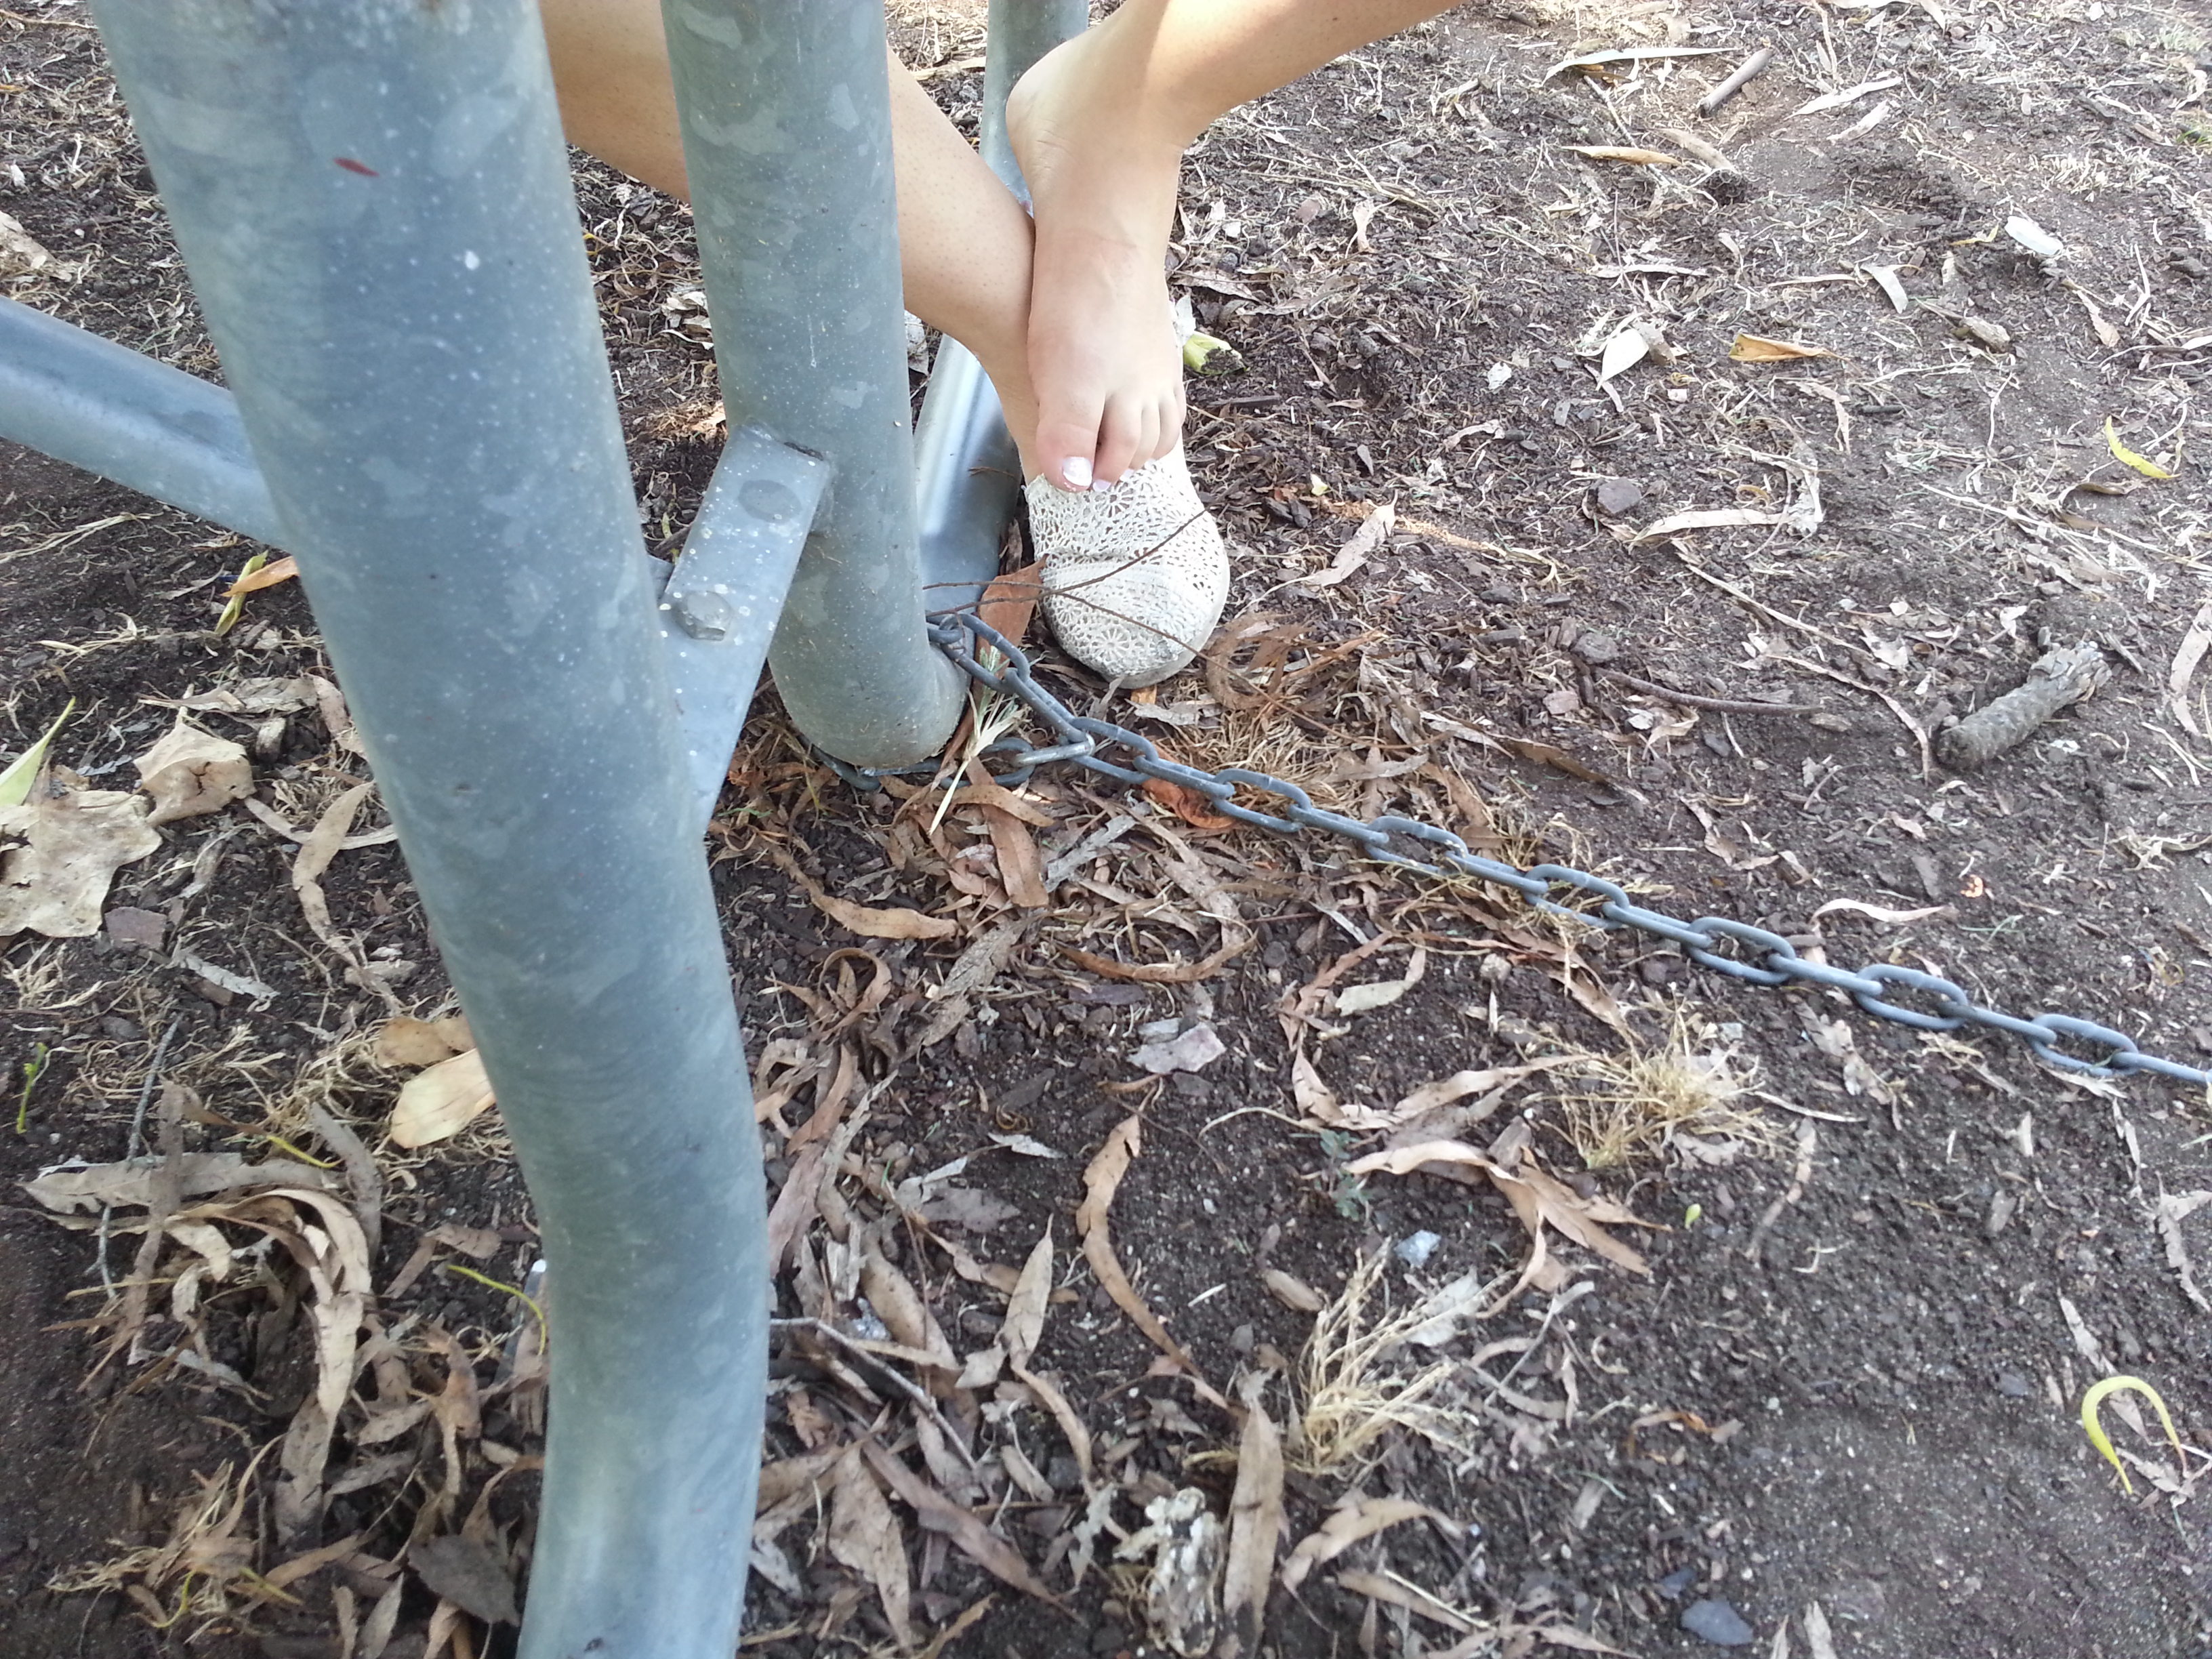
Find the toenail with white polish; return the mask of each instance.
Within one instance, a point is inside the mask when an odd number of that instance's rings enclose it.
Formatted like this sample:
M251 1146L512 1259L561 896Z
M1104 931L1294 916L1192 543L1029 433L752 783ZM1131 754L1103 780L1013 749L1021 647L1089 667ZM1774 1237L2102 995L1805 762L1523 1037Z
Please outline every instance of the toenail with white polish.
M1066 459L1062 465L1062 477L1069 487L1079 489L1091 488L1093 483L1091 462L1087 459L1078 457Z

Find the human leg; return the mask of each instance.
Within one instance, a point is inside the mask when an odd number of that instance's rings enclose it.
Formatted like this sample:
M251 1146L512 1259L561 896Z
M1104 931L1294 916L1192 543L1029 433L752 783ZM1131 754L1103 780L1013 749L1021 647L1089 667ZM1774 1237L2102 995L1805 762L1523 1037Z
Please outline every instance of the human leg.
M1027 215L894 57L890 78L902 280L908 308L974 352L997 388L1028 476L1040 469L1030 451L1036 407L1028 368L1027 316L1032 235ZM571 142L667 195L688 198L685 166L658 0L539 0L564 124Z
M1217 117L1355 48L1448 8L1431 0L1128 0L1106 21L1049 53L1021 80L1009 101L1007 128L1035 204L1036 245L1028 317L1029 367L1038 399L1035 448L1048 479L1072 489L1109 483L1177 444L1183 415L1180 355L1170 330L1163 262L1173 226L1181 154Z

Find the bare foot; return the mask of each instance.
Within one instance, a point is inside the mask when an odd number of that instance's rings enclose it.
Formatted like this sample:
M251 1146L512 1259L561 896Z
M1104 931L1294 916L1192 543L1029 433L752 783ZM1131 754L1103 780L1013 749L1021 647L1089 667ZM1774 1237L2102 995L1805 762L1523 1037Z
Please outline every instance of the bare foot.
M1045 477L1065 489L1103 489L1179 444L1185 409L1182 365L1164 274L1182 145L1172 134L1146 134L1128 106L1133 77L1117 74L1115 32L1106 23L1060 46L1024 75L1008 99L1007 131L1035 204L1036 240L1028 324L1029 368L1038 405L1032 450Z

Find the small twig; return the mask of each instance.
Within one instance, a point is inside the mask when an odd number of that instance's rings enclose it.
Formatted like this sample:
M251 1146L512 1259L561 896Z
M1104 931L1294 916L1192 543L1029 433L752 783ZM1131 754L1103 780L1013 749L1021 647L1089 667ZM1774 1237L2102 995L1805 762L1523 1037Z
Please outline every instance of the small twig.
M1760 46L1732 74L1715 88L1696 106L1698 113L1705 117L1712 116L1770 65L1775 55L1771 46Z
M1726 699L1687 693L1613 669L1601 670L1603 676L1644 692L1686 707L1716 712L1751 714L1800 714L1820 712L1819 705Z
M152 1092L157 1082L168 1047L182 1021L173 1018L158 1043L137 1103L126 1150L126 1157L134 1159L143 1153L143 1123ZM116 1291L108 1258L112 1206L102 1205L97 1236L97 1261L104 1290L111 1298Z
M971 1471L976 1468L975 1460L927 1393L863 1343L839 1331L827 1322L817 1318L770 1319L770 1333L806 1331L829 1340L864 1361L872 1376L878 1373L891 1382L942 1432L948 1445Z
M1879 698L1914 737L1920 753L1923 779L1933 775L1933 757L1929 732L1886 690L1813 661L1782 653L1773 653L1771 659L1810 672Z
M1786 1207L1799 1202L1812 1176L1814 1155L1818 1146L1818 1132L1811 1122L1800 1121L1798 1136L1798 1156L1791 1182L1786 1190L1770 1204L1757 1221L1743 1253L1745 1260L1757 1261L1765 1236Z
M182 1022L180 1017L173 1019L159 1041L136 1104L126 1152L127 1158L135 1158L144 1153L143 1125L152 1093L157 1083L167 1048Z

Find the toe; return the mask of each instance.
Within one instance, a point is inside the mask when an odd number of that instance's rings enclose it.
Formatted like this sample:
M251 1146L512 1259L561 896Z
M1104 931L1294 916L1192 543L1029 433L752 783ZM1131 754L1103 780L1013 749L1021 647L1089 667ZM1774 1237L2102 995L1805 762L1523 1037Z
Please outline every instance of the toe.
M1147 404L1143 409L1139 433L1132 463L1133 466L1142 467L1164 453L1169 445L1164 437L1160 406L1156 404Z
M1141 451L1145 438L1143 407L1117 398L1109 401L1100 430L1096 461L1097 477L1101 483L1112 484L1146 459Z
M1088 409L1063 407L1042 412L1037 425L1034 452L1039 457L1047 478L1060 488L1078 492L1090 488L1095 478L1110 483L1119 471L1108 472L1100 448L1101 410L1096 404Z

